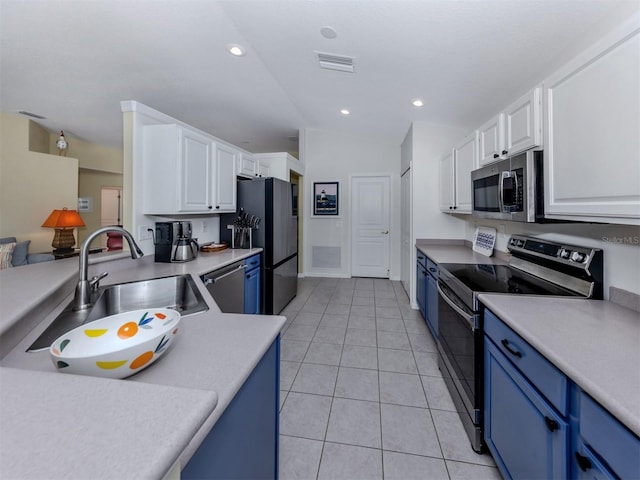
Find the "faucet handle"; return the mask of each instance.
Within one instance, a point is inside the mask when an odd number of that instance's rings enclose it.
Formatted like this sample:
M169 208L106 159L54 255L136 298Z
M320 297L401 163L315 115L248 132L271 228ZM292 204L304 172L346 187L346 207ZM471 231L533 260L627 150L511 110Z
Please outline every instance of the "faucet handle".
M96 291L99 287L99 283L101 279L105 278L108 274L108 272L104 272L96 276L92 277L89 283L92 291Z

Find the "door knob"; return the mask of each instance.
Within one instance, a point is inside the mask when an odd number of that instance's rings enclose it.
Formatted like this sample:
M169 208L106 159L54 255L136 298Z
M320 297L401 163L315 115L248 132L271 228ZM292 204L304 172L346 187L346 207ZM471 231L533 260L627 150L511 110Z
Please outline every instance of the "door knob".
M381 233L386 235L387 234L390 232L387 230L382 231Z

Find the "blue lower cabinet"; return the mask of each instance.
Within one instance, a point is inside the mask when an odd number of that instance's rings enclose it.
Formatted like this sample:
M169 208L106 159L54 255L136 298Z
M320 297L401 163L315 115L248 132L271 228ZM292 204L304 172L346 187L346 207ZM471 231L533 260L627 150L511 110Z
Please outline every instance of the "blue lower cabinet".
M494 344L489 338L485 336L485 440L490 451L504 477L516 479L534 478L538 479L569 478L569 425L520 373Z
M181 472L181 479L278 479L278 436L279 384L279 336L265 354L191 459Z
M261 304L262 292L261 288L262 286L261 280L262 276L260 253L245 260L246 269L245 270L244 293L244 314L262 314Z
M623 425L618 420L578 387L574 385L574 391L572 397L572 418L576 419L574 431L576 450L573 456L574 466L574 479L614 479L618 478L627 479L640 479L640 439Z

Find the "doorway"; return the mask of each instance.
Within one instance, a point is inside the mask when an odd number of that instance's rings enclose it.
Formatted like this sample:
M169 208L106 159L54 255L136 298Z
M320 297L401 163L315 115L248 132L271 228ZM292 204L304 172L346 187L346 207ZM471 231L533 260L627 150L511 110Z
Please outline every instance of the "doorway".
M122 225L122 187L101 187L101 227L116 225ZM107 247L107 236L103 234L101 240L103 248Z
M381 176L352 176L351 184L351 276L364 277L389 278L390 258L390 175Z

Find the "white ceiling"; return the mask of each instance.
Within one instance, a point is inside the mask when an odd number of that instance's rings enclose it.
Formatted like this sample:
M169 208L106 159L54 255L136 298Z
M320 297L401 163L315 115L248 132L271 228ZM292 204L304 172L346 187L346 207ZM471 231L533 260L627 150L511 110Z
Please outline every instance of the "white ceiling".
M604 26L640 8L637 0L130 0L0 0L0 110L8 112L23 110L46 116L40 123L52 131L63 129L72 137L112 146L122 146L121 100L136 100L253 152L298 150L291 138L303 127L338 130L380 138L399 145L413 120L473 128L542 79ZM318 67L313 50L356 57L355 74L325 70ZM239 58L229 55L224 47L232 43L245 46L248 54ZM328 40L319 33L322 26L333 26L338 36ZM422 98L426 106L418 110L409 103L415 98ZM339 108L347 108L353 113L346 117L339 114Z

